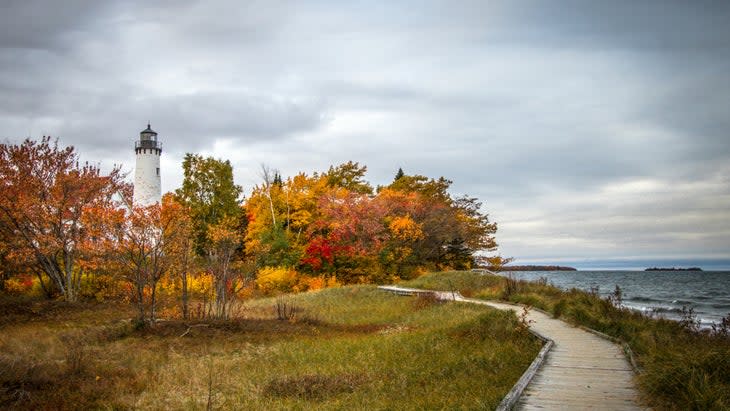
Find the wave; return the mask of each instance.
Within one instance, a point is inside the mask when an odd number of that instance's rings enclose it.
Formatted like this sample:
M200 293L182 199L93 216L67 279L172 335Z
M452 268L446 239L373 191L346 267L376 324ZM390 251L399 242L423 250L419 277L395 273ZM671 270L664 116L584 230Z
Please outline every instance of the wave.
M557 286L564 289L574 288L587 290L600 285L600 296L604 298L610 296L615 284L619 285L623 293L623 305L646 314L676 320L683 319L682 307L692 308L694 317L708 324L718 321L730 313L730 272L719 275L712 273L673 273L669 275L663 274L659 277L645 272L630 273L605 271L597 272L567 272L551 273L550 281Z
M628 303L624 303L623 306L632 310L637 311L649 316L655 316L660 318L664 318L677 321L682 319L688 313L682 309L684 308L673 307L664 305L658 306L639 305ZM700 328L709 329L714 324L718 324L720 321L722 316L717 316L716 314L702 310L695 310L693 313L695 320L699 322Z
M671 307L649 307L650 311L652 311L658 313L675 313L680 314L684 312L681 308Z
M633 304L630 302L626 302L622 305L628 308L646 313L675 313L682 314L682 308L678 307L674 307L665 305L651 305Z
M658 302L662 301L660 300L645 296L633 296L629 298L626 299L633 301L644 302Z

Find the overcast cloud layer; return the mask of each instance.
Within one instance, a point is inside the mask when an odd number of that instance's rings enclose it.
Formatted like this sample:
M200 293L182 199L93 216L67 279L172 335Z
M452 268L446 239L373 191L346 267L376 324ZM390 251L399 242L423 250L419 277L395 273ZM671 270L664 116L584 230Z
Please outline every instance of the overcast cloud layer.
M642 258L730 259L730 3L720 1L500 2L324 2L158 1L53 1L5 0L0 7L0 137L11 142L48 135L58 136L63 144L76 146L83 158L110 167L117 162L130 172L134 165L133 142L149 120L163 142L163 191L173 190L181 183L181 159L185 152L197 152L233 161L236 180L247 192L257 182L261 162L280 170L284 176L320 170L352 159L368 166L372 184L387 184L400 166L406 173L453 179L453 193L477 196L499 228L500 253L523 263Z

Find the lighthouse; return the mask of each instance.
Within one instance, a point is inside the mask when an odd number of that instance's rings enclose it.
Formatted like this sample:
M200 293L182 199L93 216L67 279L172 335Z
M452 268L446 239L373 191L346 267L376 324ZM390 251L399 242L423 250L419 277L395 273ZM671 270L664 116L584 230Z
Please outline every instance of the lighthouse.
M136 160L133 199L135 205L145 206L160 202L161 196L160 159L162 148L161 142L158 141L156 132L152 130L148 122L147 128L140 132L140 138L135 143Z

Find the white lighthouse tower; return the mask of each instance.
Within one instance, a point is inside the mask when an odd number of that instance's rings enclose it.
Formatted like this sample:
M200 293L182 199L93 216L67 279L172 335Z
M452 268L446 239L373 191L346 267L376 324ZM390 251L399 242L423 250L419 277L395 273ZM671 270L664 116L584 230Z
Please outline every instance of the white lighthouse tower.
M157 133L151 129L149 122L147 128L141 131L139 141L135 142L136 163L134 184L133 201L135 205L140 205L145 206L160 202L161 196L160 159L162 149L162 145L157 139Z

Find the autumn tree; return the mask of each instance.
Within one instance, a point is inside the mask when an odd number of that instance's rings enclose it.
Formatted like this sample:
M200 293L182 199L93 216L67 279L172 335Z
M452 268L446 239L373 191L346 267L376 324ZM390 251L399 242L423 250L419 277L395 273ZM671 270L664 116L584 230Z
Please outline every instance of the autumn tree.
M427 199L437 200L449 205L451 200L448 190L452 182L442 176L437 179L433 179L422 175L407 175L403 174L394 180L387 188L398 191L417 193Z
M193 237L193 223L189 209L176 200L174 195L167 193L162 197L161 208L161 224L164 228L163 235L164 248L167 257L171 259L170 274L179 279L181 288L181 311L184 319L189 319L189 286L196 259Z
M208 252L209 266L213 274L215 293L215 317L219 319L228 319L230 306L235 292L244 284L239 280L237 271L234 266L236 262L236 254L240 247L242 239L238 231L238 221L229 215L218 223L209 227L208 234L209 239Z
M33 260L38 270L44 274L67 302L77 301L84 271L78 262L86 255L85 246L95 243L89 234L92 230L81 222L90 209L113 209L119 206L114 195L124 188L123 175L117 166L107 175L102 174L99 167L85 163L81 164L73 147L62 148L48 137L44 137L38 142L27 139L21 145L0 144L0 229L6 238L12 238L14 244Z
M189 210L192 220L196 253L204 259L207 268L213 276L215 284L215 315L219 318L227 318L231 299L235 290L235 280L239 274L237 264L241 260L244 233L247 221L243 215L239 199L242 189L233 182L233 170L230 162L211 158L204 158L198 155L187 154L183 163L184 178L182 187L175 192L176 200ZM273 184L273 174L269 183Z
M404 215L397 215L387 218L387 226L390 234L389 239L379 253L380 262L383 266L385 271L389 272L397 278L407 278L411 276L414 269L418 266L419 262L416 257L415 248L416 242L423 239L425 235L420 224L415 222L408 213Z
M12 230L0 229L0 291L4 291L6 282L19 274L19 269L25 262L18 264L19 256L15 250L19 248L16 243L17 239ZM0 213L0 228L5 227L11 227L6 216Z
M157 286L171 264L170 256L165 253L163 237L167 227L162 225L160 204L154 204L149 206L134 206L130 209L117 230L117 255L122 277L133 286L134 301L138 311L138 324L156 323L157 296Z
M175 191L176 199L183 205L189 208L193 222L196 252L201 256L205 256L207 247L209 243L208 228L227 217L238 217L241 211L239 198L243 189L233 182L233 169L230 162L188 153L185 157L183 163L184 177L182 187Z
M392 213L399 214L407 213L421 228L424 235L412 245L413 258L436 268L468 269L474 264L474 253L478 251L494 251L497 246L494 236L497 229L496 224L489 221L488 215L482 213L481 208L482 204L475 199L467 196L452 198L448 190L452 182L444 177L433 179L419 175L410 176L404 174L395 180L386 188L381 187L378 196L391 204Z
M12 235L12 231L8 230L0 230L0 291L6 290L6 286L12 279L17 283L26 283L31 280L34 276L38 279L42 289L49 298L53 296L53 289L52 284L45 280L42 272L37 269L35 260L26 247L24 247L19 237ZM0 222L0 227L4 226L6 223ZM0 213L0 220L4 218Z
M378 274L374 259L386 237L386 229L383 224L384 210L379 203L372 201L369 196L357 193L344 188L333 188L319 196L319 217L310 225L309 232L310 241L307 245L302 263L309 266L314 272L336 277L346 283L358 283L371 282L373 277Z
M393 181L397 181L398 180L402 177L406 175L405 174L402 169L400 166L395 176Z
M274 184L268 185L265 176L260 184L255 186L244 207L248 222L245 240L246 254L255 261L256 267L277 266L293 267L297 264L302 254L307 235L306 231L318 214L317 202L320 194L328 190L326 179L318 175L311 176L301 173L284 181L280 185Z
M339 187L344 188L352 192L360 194L373 194L373 189L371 185L363 179L367 171L367 166L361 166L356 162L349 161L337 166L330 166L327 172L323 174L328 186L333 187Z

